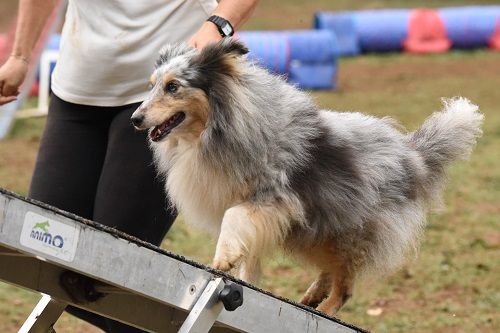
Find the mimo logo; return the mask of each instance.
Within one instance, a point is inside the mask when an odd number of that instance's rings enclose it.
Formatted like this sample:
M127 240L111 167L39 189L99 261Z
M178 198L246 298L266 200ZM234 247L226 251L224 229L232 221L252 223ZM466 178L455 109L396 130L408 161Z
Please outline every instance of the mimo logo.
M64 244L64 240L63 240L62 236L53 234L49 232L50 224L48 220L36 223L35 224L32 229L30 234L30 238L32 238L48 245L58 248L62 248Z
M68 262L72 262L74 258L77 249L80 227L69 223L65 223L36 213L28 210L25 215L23 227L20 236L20 242L24 247L35 250L42 253Z

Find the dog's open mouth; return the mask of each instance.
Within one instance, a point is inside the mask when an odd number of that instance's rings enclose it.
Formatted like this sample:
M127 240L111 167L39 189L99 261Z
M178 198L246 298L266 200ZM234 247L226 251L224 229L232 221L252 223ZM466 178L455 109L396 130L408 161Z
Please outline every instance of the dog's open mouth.
M166 120L166 121L159 125L154 127L149 134L152 141L157 142L164 138L176 127L184 120L186 116L184 112L177 112L171 117Z

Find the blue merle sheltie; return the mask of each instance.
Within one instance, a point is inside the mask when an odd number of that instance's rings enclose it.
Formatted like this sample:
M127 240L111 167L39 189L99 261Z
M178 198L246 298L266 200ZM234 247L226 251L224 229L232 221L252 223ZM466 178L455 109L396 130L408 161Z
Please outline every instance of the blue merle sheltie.
M402 133L391 118L377 118L359 113L321 110L308 94L286 83L284 78L271 74L246 58L246 46L233 39L225 39L198 51L185 45L168 45L162 50L150 82L151 90L147 98L131 117L136 129L149 129L149 137L159 171L165 178L167 191L174 205L183 213L185 220L210 232L218 239L213 264L216 269L235 272L241 279L254 283L258 280L262 255L280 247L320 272L300 301L328 314L334 314L351 295L354 283L361 275L392 272L417 248L429 208L440 199L447 166L455 160L467 158L481 133L483 115L465 98L444 99L443 111L435 113L415 132Z

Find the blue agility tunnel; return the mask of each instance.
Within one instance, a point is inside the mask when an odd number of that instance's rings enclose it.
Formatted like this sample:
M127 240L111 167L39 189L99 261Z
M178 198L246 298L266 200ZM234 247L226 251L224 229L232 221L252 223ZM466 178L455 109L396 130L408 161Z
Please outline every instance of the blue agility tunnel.
M410 10L402 9L395 9L391 10L376 10L360 11L355 14L355 23L358 34L360 47L363 52L382 52L397 51L401 50L408 33L408 26L410 14Z
M328 30L334 32L337 39L338 47L338 54L341 56L354 56L361 53L358 35L355 22L355 12L317 12L314 17L314 28Z
M330 63L338 57L338 46L337 39L332 32L325 30L299 30L297 31L288 31L284 32L288 39L290 47L290 56L291 60L299 60L306 63L317 63L319 62Z
M351 12L319 12L315 14L314 25L315 29L326 29L334 32L338 40L339 51L340 55L356 55L362 52L382 52L397 51L401 50L408 33L408 25L410 14L410 10L404 9L390 9L386 10L370 10Z
M275 73L285 74L290 82L304 89L331 89L335 87L336 65L338 54L338 46L336 37L332 32L325 30L301 30L299 31L261 31L241 32L237 35L247 46L250 50L249 57Z
M287 33L290 46L290 60L291 60L288 79L292 83L296 84L300 87L310 89L331 89L336 87L336 76L337 68L336 64L338 56L338 46L337 39L331 31L325 30L306 30L304 31L288 31Z
M493 41L495 34L495 29L500 29L500 6L470 6L466 7L454 7L431 10L419 9L397 9L369 10L350 12L319 12L315 14L314 27L318 29L324 29L332 31L338 39L339 55L355 55L361 52L378 52L401 51L405 45L408 45L408 37L413 42L417 41L425 47L415 53L429 53L436 52L436 47L432 47L431 43L437 40L441 42L448 41L455 48L463 48L467 49L489 46L495 48L497 42ZM413 28L413 32L418 38L409 34L411 25Z
M263 31L246 31L238 33L238 36L250 50L249 57L250 59L254 60L271 71L280 74L286 74L288 71L290 60L290 49L287 35L281 32Z
M297 62L292 62L290 66L290 73L288 78L289 82L298 86L304 89L314 89L321 90L334 89L337 87L336 83L337 67L330 64L305 64Z
M462 48L467 49L488 46L489 40L493 36L497 22L500 18L500 6L474 6L470 7L443 8L439 10L440 15L444 23L448 37L451 41L454 48Z
M46 50L50 50L57 51L60 49L61 37L61 35L57 33L51 35L46 46ZM51 63L50 70L51 74L54 69L56 65L55 61L54 63Z

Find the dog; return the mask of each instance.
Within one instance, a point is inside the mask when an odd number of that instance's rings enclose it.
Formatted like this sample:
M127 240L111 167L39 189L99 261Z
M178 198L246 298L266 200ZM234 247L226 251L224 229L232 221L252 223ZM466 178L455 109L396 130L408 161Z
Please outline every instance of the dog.
M138 130L149 130L149 139L159 173L165 177L166 190L173 203L184 215L187 222L202 228L218 238L213 263L214 268L227 272L233 270L243 280L254 283L259 280L261 259L267 252L280 248L318 269L320 273L300 301L330 315L338 311L351 295L355 281L365 274L384 274L395 270L417 249L428 211L440 198L448 165L453 161L467 158L480 135L483 116L475 105L460 97L444 100L444 110L433 114L417 131L402 134L391 118L377 118L359 113L337 112L319 109L308 94L286 83L284 78L271 74L246 58L247 48L236 39L224 39L199 51L184 45L167 45L161 52L150 81L150 94L130 118Z

